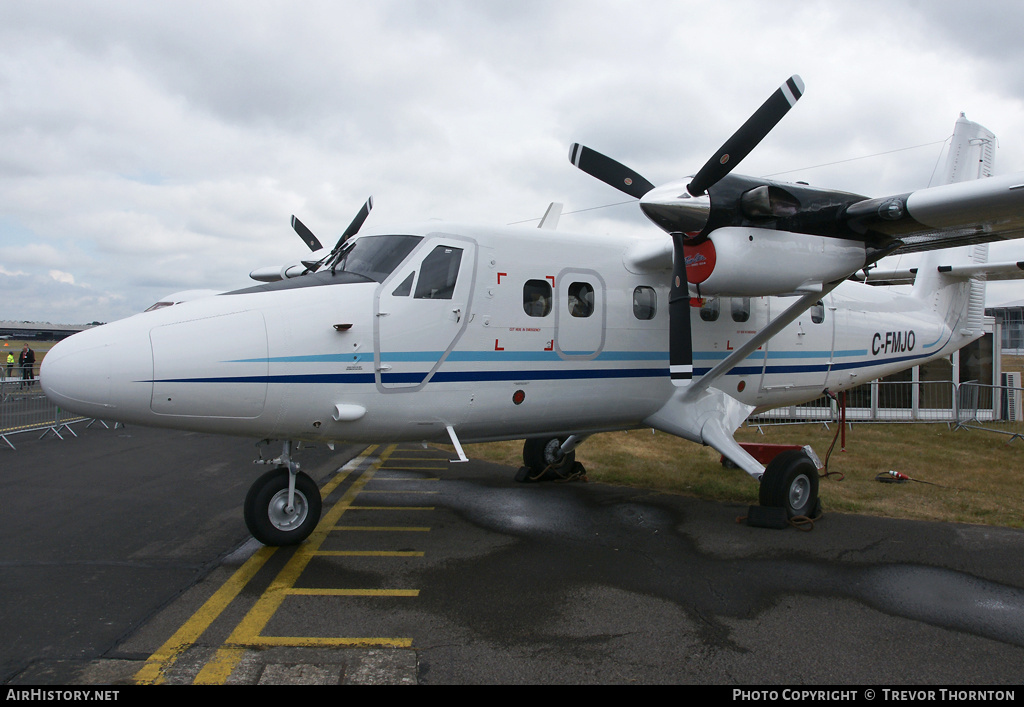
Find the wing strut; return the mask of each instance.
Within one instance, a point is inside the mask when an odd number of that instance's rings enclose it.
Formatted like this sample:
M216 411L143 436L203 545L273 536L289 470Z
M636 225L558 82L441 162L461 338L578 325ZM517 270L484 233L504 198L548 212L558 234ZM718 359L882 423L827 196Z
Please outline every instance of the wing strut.
M674 394L658 412L644 420L644 424L658 430L710 446L731 460L755 479L759 479L766 469L734 440L733 433L754 409L711 385L840 284L840 280L803 294L793 304L761 330L749 341L737 349L709 372L687 385L676 387Z
M840 280L825 284L821 289L803 294L799 299L762 329L753 337L734 351L705 374L694 380L688 388L689 397L693 397L710 386L798 317L838 286L844 280Z

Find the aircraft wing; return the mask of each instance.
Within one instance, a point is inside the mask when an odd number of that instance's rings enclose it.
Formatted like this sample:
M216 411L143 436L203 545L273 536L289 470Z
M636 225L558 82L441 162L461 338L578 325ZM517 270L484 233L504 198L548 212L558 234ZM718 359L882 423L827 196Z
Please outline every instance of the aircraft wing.
M849 205L843 215L844 224L854 232L865 236L880 235L897 239L903 243L898 252L908 253L1024 237L1024 173L961 182L922 189L908 194L863 200Z

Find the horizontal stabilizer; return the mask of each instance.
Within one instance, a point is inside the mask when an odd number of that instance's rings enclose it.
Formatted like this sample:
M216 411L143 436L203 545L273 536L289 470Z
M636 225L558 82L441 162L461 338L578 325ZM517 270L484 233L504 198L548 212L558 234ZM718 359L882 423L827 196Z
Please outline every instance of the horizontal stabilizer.
M986 263L954 265L941 265L936 268L938 272L951 277L967 279L975 278L993 281L1024 279L1024 261L1010 261L998 263ZM874 269L868 271L866 278L863 271L854 274L851 279L874 285L894 285L913 284L918 272L918 268L888 270Z

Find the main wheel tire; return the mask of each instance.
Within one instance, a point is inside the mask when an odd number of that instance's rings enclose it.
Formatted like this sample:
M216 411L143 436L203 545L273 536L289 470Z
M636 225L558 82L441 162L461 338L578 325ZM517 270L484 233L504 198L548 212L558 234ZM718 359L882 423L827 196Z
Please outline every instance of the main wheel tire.
M524 441L523 457L524 465L531 471L528 480L540 480L545 470L550 469L555 472L565 469L571 469L575 461L575 450L560 456L560 448L565 440L560 438L532 438Z
M801 450L790 450L777 455L768 465L760 483L759 503L763 506L784 508L789 518L800 516L810 517L814 511L818 501L819 474L816 466L809 456Z
M322 504L319 489L314 481L305 473L299 472L295 479L294 508L290 513L287 508L289 479L289 471L285 468L278 468L262 475L249 489L244 503L244 516L247 527L252 535L264 545L275 546L295 545L302 542L311 534L320 519Z

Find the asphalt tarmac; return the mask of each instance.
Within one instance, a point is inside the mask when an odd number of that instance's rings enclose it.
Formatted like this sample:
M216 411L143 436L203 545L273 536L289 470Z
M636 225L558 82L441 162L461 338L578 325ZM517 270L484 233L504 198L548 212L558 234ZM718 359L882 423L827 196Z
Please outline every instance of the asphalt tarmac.
M248 485L267 467L253 466L254 441L140 428L105 429L78 424L64 440L21 434L15 450L0 450L0 598L0 683L10 685L181 683L587 684L836 685L1021 685L1024 677L1024 531L827 513L810 532L754 528L735 521L747 508L642 490L579 482L518 484L513 469L487 463L449 464L444 451L415 445L305 450L299 460L324 489L324 521L300 548L264 549L248 537L240 510Z

